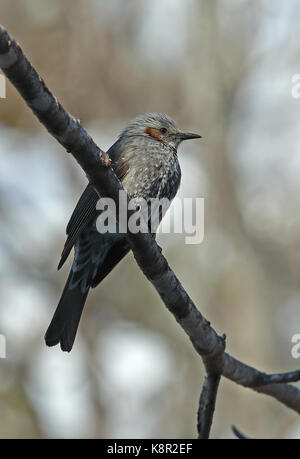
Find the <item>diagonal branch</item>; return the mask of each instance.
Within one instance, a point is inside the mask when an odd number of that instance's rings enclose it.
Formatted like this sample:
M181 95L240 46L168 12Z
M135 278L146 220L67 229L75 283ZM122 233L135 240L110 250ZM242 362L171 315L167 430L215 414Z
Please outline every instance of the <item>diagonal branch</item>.
M217 373L237 383L273 397L300 414L300 390L284 382L299 380L299 372L291 376L275 375L267 375L241 362L224 352L224 338L219 336L199 311L168 264L159 247L150 234L134 234L128 233L127 238L136 260L141 270L156 289L166 306L189 337L194 347L202 358L207 369L209 365L216 365L218 369ZM60 105L24 55L19 45L12 39L4 28L0 26L0 66L7 77L16 88L33 112L50 133L63 147L75 157L99 195L113 198L118 208L119 191L122 187L110 165L109 158L95 143L78 121L74 118ZM212 381L209 371L207 381L202 399L203 403L215 400L218 385L216 380ZM213 411L209 410L211 414L206 416L205 426L201 430L207 433L211 424ZM132 215L128 211L128 218Z
M293 371L284 373L274 374L270 374L260 373L255 376L251 384L247 384L248 387L259 387L264 385L275 384L289 383L294 382L298 382L300 379L300 370L295 370L297 371Z

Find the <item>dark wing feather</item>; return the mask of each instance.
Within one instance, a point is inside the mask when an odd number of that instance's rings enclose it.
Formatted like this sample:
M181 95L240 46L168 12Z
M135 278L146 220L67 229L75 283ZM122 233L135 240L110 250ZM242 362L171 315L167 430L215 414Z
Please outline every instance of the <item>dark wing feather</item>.
M91 185L89 184L84 191L79 200L73 212L69 222L66 229L67 237L58 267L60 269L66 260L73 246L77 240L80 234L83 230L92 220L96 218L97 213L96 208L96 204L99 199L99 197L97 193Z
M89 183L81 196L73 212L66 229L67 237L58 267L59 270L62 267L79 236L89 223L94 220L97 216L96 204L99 199L99 195ZM112 160L112 164L118 178L122 181L128 171L128 165L126 161L119 161L121 151L119 148L119 139L108 151L107 153Z
M92 288L96 287L112 270L127 254L130 250L130 248L125 237L116 243L112 245L111 249L108 252L104 260L99 267L96 275L91 284Z

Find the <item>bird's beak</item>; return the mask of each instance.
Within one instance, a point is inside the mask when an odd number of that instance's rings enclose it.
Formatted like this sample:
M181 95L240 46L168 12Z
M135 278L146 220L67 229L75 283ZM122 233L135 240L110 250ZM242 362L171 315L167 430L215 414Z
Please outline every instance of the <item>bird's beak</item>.
M202 136L197 134L191 133L180 133L179 136L180 134L180 138L182 141L185 140L201 138Z

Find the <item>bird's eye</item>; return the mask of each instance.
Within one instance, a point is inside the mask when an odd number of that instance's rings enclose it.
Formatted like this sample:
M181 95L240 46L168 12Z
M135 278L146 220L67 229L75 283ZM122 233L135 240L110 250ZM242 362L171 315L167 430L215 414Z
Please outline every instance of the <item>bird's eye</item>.
M165 128L161 128L160 131L162 134L166 134L167 133L167 129Z

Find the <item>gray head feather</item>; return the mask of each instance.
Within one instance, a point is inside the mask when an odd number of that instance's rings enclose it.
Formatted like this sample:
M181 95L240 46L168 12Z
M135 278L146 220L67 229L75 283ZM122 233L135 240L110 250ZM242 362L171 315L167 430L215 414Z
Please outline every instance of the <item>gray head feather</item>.
M145 135L145 128L152 128L156 129L167 128L168 132L174 134L178 132L178 130L174 122L168 115L161 113L145 113L132 120L125 128L120 135L120 137L126 136Z

